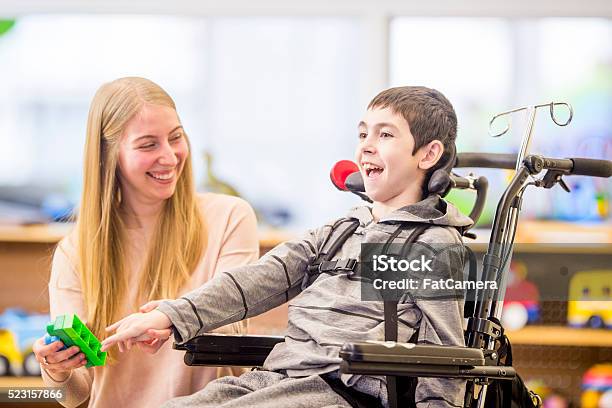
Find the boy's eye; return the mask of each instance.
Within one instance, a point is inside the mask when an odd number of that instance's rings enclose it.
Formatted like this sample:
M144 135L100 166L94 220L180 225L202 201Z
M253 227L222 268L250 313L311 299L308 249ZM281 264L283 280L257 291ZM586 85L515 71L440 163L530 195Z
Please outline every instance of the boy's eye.
M169 139L172 141L176 141L182 138L182 133L178 133L176 134Z
M381 132L381 137L393 137L393 135L387 132L383 132L382 134Z
M149 143L139 146L139 149L146 149L154 147L156 145L153 143Z
M365 139L367 136L367 134L362 132L360 132L358 137L360 138L358 139Z

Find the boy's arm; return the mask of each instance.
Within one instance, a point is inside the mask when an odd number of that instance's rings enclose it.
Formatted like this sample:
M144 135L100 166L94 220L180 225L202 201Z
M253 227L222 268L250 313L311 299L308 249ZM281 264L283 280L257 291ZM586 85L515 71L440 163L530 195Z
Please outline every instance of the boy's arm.
M259 243L257 229L257 221L255 213L251 206L245 201L236 197L227 197L226 201L232 205L231 211L225 218L223 234L219 237L221 245L215 265L211 267L212 271L206 271L206 273L214 272L207 280L198 282L198 285L202 285L206 281L210 280L216 275L235 268L256 262L259 258ZM247 332L248 324L248 320L244 320L230 325L218 328L215 332L226 334L243 334ZM211 233L208 239L218 239Z
M288 301L299 293L308 265L313 262L317 255L318 241L318 231L311 231L303 239L286 242L276 247L255 263L217 274L211 281L176 300L162 302L157 309L169 317L174 327L175 340L180 343L219 327L262 313Z

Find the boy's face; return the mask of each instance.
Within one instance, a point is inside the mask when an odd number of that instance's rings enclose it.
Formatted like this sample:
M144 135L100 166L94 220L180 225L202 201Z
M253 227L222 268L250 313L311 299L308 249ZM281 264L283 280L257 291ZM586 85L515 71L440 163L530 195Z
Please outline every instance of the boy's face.
M409 125L405 119L388 108L373 108L366 111L362 121L358 124L359 140L355 157L364 181L366 194L375 202L398 208L420 200L421 196L421 186L425 171L419 168L419 162L422 154L421 149L413 156L414 138L410 131Z

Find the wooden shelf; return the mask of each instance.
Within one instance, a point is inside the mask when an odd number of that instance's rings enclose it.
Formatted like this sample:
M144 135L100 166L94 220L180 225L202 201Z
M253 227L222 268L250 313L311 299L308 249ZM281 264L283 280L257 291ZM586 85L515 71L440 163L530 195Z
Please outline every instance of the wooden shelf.
M4 376L0 376L0 387L43 387L45 386L41 377L26 377Z
M575 223L555 221L521 220L519 222L516 237L516 242L533 243L541 243L568 244L573 245L583 243L607 243L612 246L612 225L609 223Z
M0 225L0 242L13 242L36 243L54 243L58 242L66 235L67 235L74 226L74 224L54 223L50 224L45 224L25 226L17 225Z
M265 248L270 249L284 242L295 239L301 235L299 233L286 230L278 229L266 229L260 228L259 233L259 243L261 248Z
M0 242L31 243L54 244L58 242L74 228L74 224L68 223L54 223L50 224L46 224L26 226L16 225L0 225ZM283 242L293 239L299 236L297 233L285 230L266 229L259 232L259 238L260 246L264 248L271 248Z
M612 347L612 330L600 329L586 329L557 326L529 326L517 331L507 331L507 334L512 344L537 345L564 346L601 347Z
M574 254L612 254L612 243L606 243L572 244L547 244L525 243L515 243L513 251L515 253L565 254L569 253ZM466 240L466 244L475 252L485 252L489 243L472 243Z
M529 253L566 253L570 251L574 253L612 253L612 225L601 224L587 225L577 225L568 223L523 221L516 239L515 251ZM49 243L55 243L60 240L74 228L74 224L66 223L53 223L46 225L21 226L17 225L0 225L0 242ZM259 234L260 247L271 248L283 242L300 236L299 232L282 229L265 229L261 228ZM478 237L477 241L466 240L467 244L478 252L485 251L490 231L482 229L475 230Z

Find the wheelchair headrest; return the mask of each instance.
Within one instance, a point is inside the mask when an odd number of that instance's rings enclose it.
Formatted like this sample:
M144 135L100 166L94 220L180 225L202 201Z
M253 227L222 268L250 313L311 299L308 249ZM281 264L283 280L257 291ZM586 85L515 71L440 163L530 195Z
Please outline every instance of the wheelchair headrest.
M449 193L453 186L451 176L451 172L456 160L456 149L453 143L443 155L441 159L442 163L436 170L434 170L429 179L427 187L426 195L437 194L443 197Z
M342 160L333 165L330 175L331 180L335 187L340 190L352 192L358 195L363 199L370 201L365 194L365 189L362 177L358 167L354 162L347 160ZM456 152L453 145L448 152L444 154L441 160L444 160L443 164L433 171L429 179L427 187L426 195L437 194L443 197L449 193L453 185L451 177L451 171L456 160Z
M454 166L464 167L468 164L481 164L491 162L492 154L480 154L464 153L460 164L460 161L453 145L442 158L441 164L433 171L427 182L427 188L423 196L437 194L444 198L453 188L468 189L476 192L476 198L469 216L476 224L485 206L488 184L487 178L481 176L477 178L471 174L467 177L462 177L451 172ZM337 163L330 172L331 181L339 190L352 192L367 202L373 202L365 193L364 183L356 163L346 160ZM463 231L463 235L470 238L475 238L474 234L469 232L469 227ZM498 167L500 159L496 157L494 167ZM503 163L509 161L504 156Z

